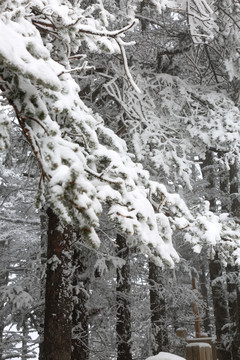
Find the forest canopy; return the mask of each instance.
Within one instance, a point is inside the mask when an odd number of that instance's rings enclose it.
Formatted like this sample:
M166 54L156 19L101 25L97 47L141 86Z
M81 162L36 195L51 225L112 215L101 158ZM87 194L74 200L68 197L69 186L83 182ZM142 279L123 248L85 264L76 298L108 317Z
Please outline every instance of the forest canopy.
M239 164L239 5L236 1L222 1L210 2L203 0L180 1L142 0L121 1L3 0L0 5L0 148L1 152L0 187L2 215L0 219L3 231L0 238L3 263L1 283L3 295L0 306L3 320L0 326L0 340L4 344L6 324L16 324L22 329L33 326L39 334L39 342L43 344L40 354L44 360L57 359L60 343L62 360L76 359L81 348L83 360L89 358L90 311L87 307L88 294L100 280L116 287L117 310L115 314L117 359L132 358L130 299L130 264L137 262L146 280L146 268L155 279L149 279L148 286L158 282L164 288L160 274L168 271L182 261L188 261L189 273L195 274L194 266L182 247L192 254L205 254L204 267L208 261L220 263L221 271L227 276L227 268L236 278L240 261L239 192L238 188ZM9 224L15 218L16 225L26 221L26 228L21 226L24 252L23 258L12 260L19 265L26 256L29 243L37 270L38 300L42 304L38 314L31 309L34 297L33 284L26 286L28 277L18 286L19 277L14 274L16 285L9 277L10 262L8 254L18 246L13 230L9 231ZM240 357L236 348L240 338L238 321L234 322L226 340L221 332L228 321L215 329L220 350L232 348L232 354ZM152 298L162 310L167 307L150 291L150 307L151 329L155 329ZM164 349L167 330L161 332L161 345L153 345L145 357ZM33 201L36 188L35 203L38 213L31 207L31 218L26 218L26 199ZM84 343L76 329L79 319L85 319L81 326L87 340ZM28 234L31 223L38 227L31 242ZM235 280L235 308L239 301L237 280ZM0 356L10 356L6 345ZM6 298L11 302L12 310L6 308ZM33 266L24 260L22 269ZM41 256L36 259L36 247L40 249ZM23 340L23 348L28 351L27 341ZM211 299L216 310L214 290ZM52 332L56 325L59 330L58 335ZM152 338L157 344L157 337L153 331ZM159 317L167 318L163 310ZM111 321L114 328L114 317L111 313ZM121 292L128 293L126 297L120 296ZM19 316L10 316L11 311Z

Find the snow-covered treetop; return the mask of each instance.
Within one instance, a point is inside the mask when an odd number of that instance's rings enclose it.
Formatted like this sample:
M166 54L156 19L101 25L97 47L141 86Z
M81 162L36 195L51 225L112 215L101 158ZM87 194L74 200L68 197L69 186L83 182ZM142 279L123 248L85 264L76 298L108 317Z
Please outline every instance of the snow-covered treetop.
M126 144L111 131L105 127L101 118L84 105L78 94L80 89L71 76L73 71L87 71L89 67L81 50L87 48L93 51L119 52L122 56L126 75L131 85L137 90L127 66L123 40L124 34L134 23L130 24L121 30L107 31L105 25L110 15L104 11L104 20L94 16L99 10L100 2L83 9L77 4L74 8L68 1L46 0L38 0L30 1L19 0L15 1L3 1L0 6L0 73L2 94L13 107L20 125L37 159L41 172L39 187L39 203L46 201L64 221L79 227L83 236L96 247L100 244L95 229L99 222L98 217L102 210L102 203L109 204L109 217L118 223L121 230L127 234L129 245L137 244L139 248L157 261L163 261L172 266L178 256L172 245L170 219L161 211L163 203L174 222L175 217L181 219L183 215L190 220L191 216L180 196L169 194L163 185L150 181L148 172L144 171L141 165L133 162L131 157L127 152ZM4 129L1 148L8 142L8 121L3 113L0 124ZM78 68L72 68L70 61L78 59L80 64Z

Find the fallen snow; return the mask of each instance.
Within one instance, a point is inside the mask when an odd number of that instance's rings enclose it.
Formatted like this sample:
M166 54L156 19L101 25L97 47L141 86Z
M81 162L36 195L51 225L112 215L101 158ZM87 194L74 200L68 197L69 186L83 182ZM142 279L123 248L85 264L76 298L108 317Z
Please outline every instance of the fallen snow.
M147 360L185 360L185 359L181 357L170 353L164 352L160 352L158 355L152 356L146 359Z

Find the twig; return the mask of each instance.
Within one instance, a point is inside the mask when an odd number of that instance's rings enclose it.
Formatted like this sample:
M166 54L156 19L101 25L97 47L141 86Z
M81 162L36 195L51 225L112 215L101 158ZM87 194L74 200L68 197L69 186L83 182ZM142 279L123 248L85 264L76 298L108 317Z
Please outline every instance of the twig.
M93 171L89 169L85 169L86 172L91 175L101 180L102 181L104 181L113 185L117 185L117 186L121 187L122 183L118 181L116 181L109 179L103 178L102 174L98 174Z

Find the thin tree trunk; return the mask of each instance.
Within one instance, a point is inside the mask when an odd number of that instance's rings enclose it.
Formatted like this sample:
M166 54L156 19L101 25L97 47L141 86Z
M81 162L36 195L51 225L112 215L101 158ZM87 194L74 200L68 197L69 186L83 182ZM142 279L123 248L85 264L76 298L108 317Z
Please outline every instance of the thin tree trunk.
M88 291L89 279L86 274L87 266L87 258L88 254L84 250L80 251L80 248L74 248L73 259L74 272L73 281L73 295L74 301L73 305L72 322L73 333L72 336L72 349L71 360L89 360L89 348L88 344L89 340L88 323L89 323L88 312L86 305L86 301L88 300Z
M214 314L217 342L217 354L219 360L231 360L231 351L227 349L225 340L228 330L226 326L229 322L228 305L226 295L226 289L224 286L222 279L223 274L222 269L221 261L219 260L217 252L216 253L214 259L209 262L210 275L212 294ZM215 158L216 154L211 151L207 151L205 160L202 165L202 171L204 179L208 181L208 185L206 189L206 197L210 202L211 207L210 207L213 212L217 210L217 202L219 194L219 188L221 182L216 171L216 163Z
M217 352L219 360L231 360L231 352L225 347L224 342L224 338L226 334L227 328L226 330L225 325L229 323L229 319L228 306L226 298L226 290L223 286L221 276L222 278L222 268L221 263L218 257L218 255L216 252L214 260L210 260L209 269L210 267L210 276L211 282L213 303L216 332L217 342Z
M71 360L71 354L72 322L71 320L72 312L72 264L71 253L72 229L69 225L64 227L60 222L58 216L54 214L52 210L48 209L47 213L49 218L48 231L48 255L46 284L45 305L44 338L44 352L45 360Z
M210 207L211 211L215 212L216 210L216 195L217 191L216 190L217 186L216 181L217 183L216 165L216 162L214 158L215 156L214 152L210 151L207 151L206 154L205 158L201 166L201 168L204 180L207 181L206 192L205 197L206 195L206 200L208 200L210 204Z
M236 312L236 330L233 341L232 350L233 360L239 360L240 358L240 291L239 282L236 288L237 293Z
M150 296L150 300L151 322L151 339L152 341L151 346L152 350L152 354L155 355L162 351L166 351L168 348L168 338L166 324L166 304L164 294L164 290L162 280L161 268L155 265L153 262L149 261L149 274Z
M131 287L130 280L130 275L129 250L126 244L125 238L118 233L116 241L118 249L117 256L125 260L126 263L120 268L117 269L117 283L116 290L117 294L116 296L117 310L116 315L117 321L116 325L117 341L117 360L132 360L131 345L131 324L130 301L130 293Z
M0 287L8 284L9 273L8 273L7 269L9 265L9 255L8 257L9 244L10 240L3 240L1 241L0 242L0 262L1 266L0 275ZM3 340L4 342L3 336L5 324L4 323L4 313L1 310L0 314L0 360L4 359L3 355L4 347ZM0 302L0 311L1 309L2 310L4 306L4 302Z
M22 334L22 353L21 360L27 360L28 358L28 351L27 340L29 335L28 331L28 327L27 322L26 320L23 321Z
M231 211L233 216L238 218L239 220L240 218L240 209L239 190L239 175L238 173L239 171L237 159L236 158L234 162L230 167L230 186L231 206Z
M141 17L140 18L141 30L143 34L147 29L147 20L145 18ZM143 14L144 7L146 6L146 1L144 0L140 3L140 14Z
M48 232L48 216L46 210L47 209L42 208L40 213L41 235L41 264L42 268L44 268L46 264L47 258L47 253L48 235L47 230ZM44 313L42 310L40 313L38 333L39 333L39 360L44 360ZM41 293L40 295L42 300L45 298L45 291L46 281L45 276L41 278Z
M236 319L236 310L237 290L237 285L236 287L237 279L237 271L236 267L232 266L233 265L228 264L226 268L227 286L228 298L228 302L229 314L230 320L232 324L235 323Z
M193 313L195 317L195 336L196 338L200 338L201 336L201 326L199 312L195 302L192 302L192 305ZM196 284L196 280L194 276L192 276L192 289L195 290L197 289Z
M225 169L225 165L222 165L220 164L224 162L223 160L219 162L219 167L220 187L220 194L221 208L221 212L230 212L231 203L230 198L230 176L229 169ZM220 160L224 157L224 153L223 153L220 151L218 151L218 157Z
M235 318L235 331L233 336L232 347L232 354L234 360L240 360L240 293L238 277L238 271L236 271L236 277L235 290L234 288L234 284L231 284L230 290L233 296L234 291L236 292L235 305L234 302L234 297L229 298L230 302L229 303L231 313ZM231 206L231 211L233 216L240 220L240 211L239 188L239 168L238 161L236 158L234 162L230 167L230 184ZM235 316L233 315L235 311Z
M208 278L206 275L206 268L203 257L201 260L199 276L199 280L201 292L201 294L206 304L206 308L205 315L203 321L204 331L209 335L207 336L211 336L211 326L210 315L209 306L210 308L209 301L209 294L208 287L207 282L208 284Z

